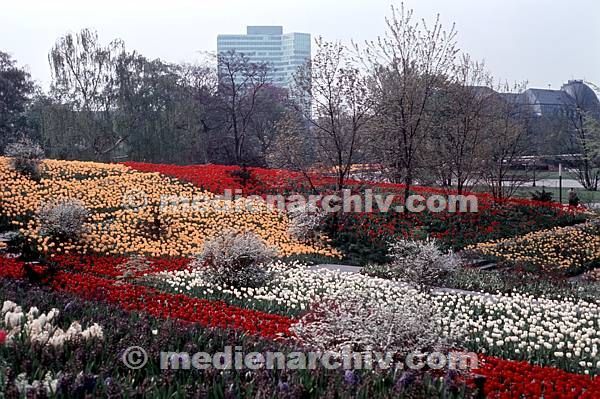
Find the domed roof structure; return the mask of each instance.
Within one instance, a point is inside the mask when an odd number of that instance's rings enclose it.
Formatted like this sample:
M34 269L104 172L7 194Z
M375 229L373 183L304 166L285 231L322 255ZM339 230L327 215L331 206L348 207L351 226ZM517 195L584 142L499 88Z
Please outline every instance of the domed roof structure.
M561 89L574 99L576 105L585 111L600 115L600 101L593 90L581 80L570 80L568 83L563 85Z

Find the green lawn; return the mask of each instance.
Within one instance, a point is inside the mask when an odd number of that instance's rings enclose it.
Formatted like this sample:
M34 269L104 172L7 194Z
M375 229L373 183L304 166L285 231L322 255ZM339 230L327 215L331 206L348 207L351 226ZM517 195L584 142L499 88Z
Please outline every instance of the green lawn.
M559 177L558 171L537 171L535 175L537 184L536 187L524 187L518 188L514 195L515 197L530 198L535 191L542 191L542 189L553 194L553 201L559 201L559 190L557 186ZM575 188L576 191L580 199L583 204L600 203L600 191L589 191L582 188ZM576 174L563 170L563 181L570 180L577 180ZM563 186L562 193L562 203L568 203L568 196L569 188ZM488 191L488 187L481 185L473 187L473 191ZM545 179L556 180L556 182L552 182L552 186L544 186L541 181ZM523 174L527 176L528 179L532 179L533 175L531 171L522 171ZM511 171L515 176L519 176L521 171Z
M600 203L600 191L590 191L583 189L575 189L580 199L583 204ZM542 186L536 187L520 187L515 194L516 198L517 197L531 198L532 193L536 191L542 191ZM543 187L544 190L553 194L553 200L558 201L559 199L559 189L552 187ZM568 196L569 188L562 188L562 203L568 203Z

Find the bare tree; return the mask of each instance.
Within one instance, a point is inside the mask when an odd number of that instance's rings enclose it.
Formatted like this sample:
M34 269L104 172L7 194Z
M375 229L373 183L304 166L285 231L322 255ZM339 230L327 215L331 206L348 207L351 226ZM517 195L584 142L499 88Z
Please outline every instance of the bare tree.
M438 17L431 28L424 22L414 22L412 10L406 11L403 6L399 9L392 7L392 18L386 19L387 27L386 35L373 42L368 42L366 51L362 52L361 58L372 71L378 92L379 117L376 124L375 135L382 161L391 171L391 180L405 183L405 197L408 197L410 188L415 178L417 161L426 137L432 126L434 109L433 104L439 89L447 85L447 77L452 71L457 51L454 26L446 33Z
M569 116L570 123L572 124L572 134L570 137L572 147L579 153L574 155L573 163L577 180L585 189L592 191L597 191L600 180L600 160L595 150L598 139L598 121L586 112L578 109Z
M276 124L277 135L267 155L266 160L269 167L286 169L302 173L302 174L312 190L316 192L316 188L313 182L311 170L315 163L315 143L311 135L310 129L301 114L293 111L288 111Z
M517 189L527 181L526 175L515 170L515 166L519 162L519 158L526 154L528 133L529 111L519 100L519 94L524 90L524 85L515 85L511 88L507 83L497 89L501 94L497 95L492 106L494 110L492 116L493 120L488 127L485 139L482 143L482 147L484 159L482 177L495 199L501 200L512 196Z
M211 147L215 145L211 141L212 128L215 121L215 113L218 85L217 70L204 63L198 64L185 64L178 66L179 78L179 85L183 93L182 97L177 106L176 128L187 133L183 136L188 142L189 151L193 154L190 158L197 162L210 163Z
M260 106L255 114L251 119L250 130L252 134L253 142L257 159L257 163L262 164L266 163L266 157L271 150L280 132L279 121L286 116L288 101L288 91L284 88L269 86L261 93L259 102Z
M600 177L600 120L596 118L588 118L586 122L586 129L589 134L589 161L594 167L596 171L595 175L596 179L596 190L598 189L598 185Z
M492 107L497 94L493 88L493 80L482 62L473 61L468 55L462 55L449 84L444 92L439 92L437 97L436 116L437 122L433 123L426 159L431 166L436 165L440 177L444 184L451 185L455 183L458 193L462 193L468 185L475 185L478 181L485 155L482 142L486 139L485 133L492 121Z
M243 54L232 51L225 53L217 54L219 84L218 91L223 114L225 128L233 142L234 152L233 157L236 164L244 166L246 162L245 145L250 133L253 118L258 112L261 95L268 86L268 65L263 63L253 63Z
M324 165L333 169L336 177L336 189L340 190L344 187L352 165L356 160L368 124L375 114L375 106L369 81L352 62L347 53L347 48L338 42L327 42L319 37L316 41L317 50L313 60L295 76L295 84L291 94L296 101L297 109L304 117L311 127L318 157Z
M576 159L574 159L575 171L577 179L584 188L591 191L597 191L600 181L600 158L597 152L598 141L600 138L600 116L592 111L586 108L584 94L582 91L575 90L573 93L575 102L574 107L565 107L563 112L568 118L570 129L569 139L571 148L578 153Z

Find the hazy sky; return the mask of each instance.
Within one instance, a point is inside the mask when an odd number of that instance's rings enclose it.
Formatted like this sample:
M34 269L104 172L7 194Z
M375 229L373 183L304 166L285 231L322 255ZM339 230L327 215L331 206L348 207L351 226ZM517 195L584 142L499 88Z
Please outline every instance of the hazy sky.
M384 19L390 12L391 4L400 5L399 1L379 0L136 0L0 0L0 50L9 52L22 64L28 65L33 77L46 86L50 80L46 54L58 37L68 32L75 32L85 27L97 30L102 41L107 42L118 37L124 39L127 48L136 50L149 57L173 61L193 61L199 58L199 51L216 51L216 36L220 33L244 33L246 25L283 25L286 32L297 31L320 35L329 40L362 41L375 38L385 31ZM414 9L417 17L432 21L438 12L444 24L456 23L460 48L478 59L484 59L495 77L511 81L528 81L531 87L558 87L568 79L584 79L600 84L600 0L405 0L406 6Z

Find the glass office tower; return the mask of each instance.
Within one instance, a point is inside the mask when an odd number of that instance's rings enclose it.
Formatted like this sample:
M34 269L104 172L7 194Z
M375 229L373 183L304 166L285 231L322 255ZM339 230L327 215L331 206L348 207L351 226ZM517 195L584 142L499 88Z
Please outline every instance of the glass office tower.
M304 33L283 33L283 26L247 26L247 34L222 34L217 37L217 52L222 53L233 51L244 54L252 62L261 63L266 62L269 66L269 80L274 86L289 88L293 80L293 76L300 67L306 64L311 56L311 41L310 34Z

